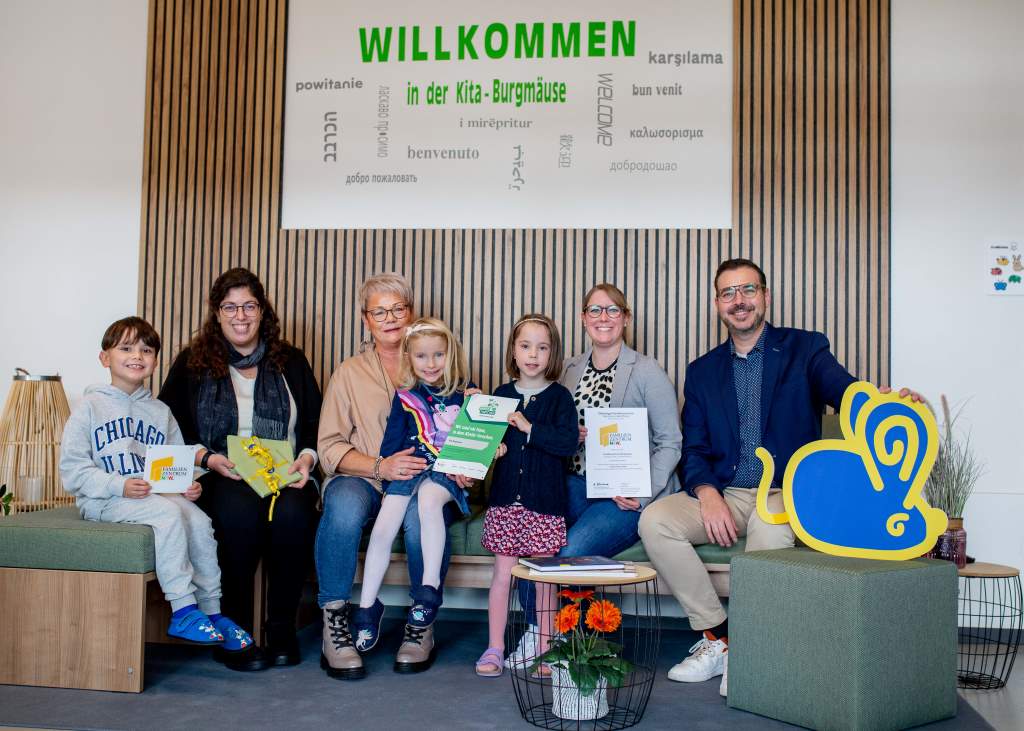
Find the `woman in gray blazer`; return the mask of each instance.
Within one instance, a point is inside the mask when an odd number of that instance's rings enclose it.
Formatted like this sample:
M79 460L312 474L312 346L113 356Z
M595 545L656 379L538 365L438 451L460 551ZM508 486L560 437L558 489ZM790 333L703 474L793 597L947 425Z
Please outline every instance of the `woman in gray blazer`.
M568 496L566 522L568 528L567 543L557 555L564 556L599 555L612 556L630 547L640 539L637 530L641 511L647 503L680 490L675 469L683 451L676 391L665 372L654 359L636 352L625 343L625 332L631 321L631 313L623 293L614 285L603 283L592 287L584 297L581 318L591 342L590 349L568 360L560 381L573 395L579 416L579 451L573 456L567 481ZM604 408L637 407L647 408L650 450L651 498L631 498L623 497L588 499L586 495L586 468L584 410L589 407ZM535 651L532 640L538 633L527 631L510 660L514 662L531 658ZM532 597L525 591L519 597L532 620Z

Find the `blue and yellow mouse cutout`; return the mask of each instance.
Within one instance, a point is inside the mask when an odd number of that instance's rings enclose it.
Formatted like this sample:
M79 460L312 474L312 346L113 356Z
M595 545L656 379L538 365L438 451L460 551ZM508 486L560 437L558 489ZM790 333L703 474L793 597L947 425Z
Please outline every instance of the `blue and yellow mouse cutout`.
M843 439L823 439L798 448L788 464L781 485L785 513L769 513L767 498L774 476L774 460L769 452L761 447L755 452L765 466L757 495L757 512L768 524L790 523L796 536L807 546L831 555L888 560L907 560L928 552L947 525L947 515L928 505L921 492L937 456L939 438L934 416L926 406L893 393L881 394L870 382L855 382L845 391L839 413Z

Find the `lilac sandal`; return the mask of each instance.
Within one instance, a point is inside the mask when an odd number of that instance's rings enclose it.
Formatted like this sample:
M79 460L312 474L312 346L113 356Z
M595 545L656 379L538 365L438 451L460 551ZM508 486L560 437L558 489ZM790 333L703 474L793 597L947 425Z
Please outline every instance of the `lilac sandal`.
M477 675L483 677L500 677L504 669L504 660L503 653L499 648L488 647L476 662L475 669Z

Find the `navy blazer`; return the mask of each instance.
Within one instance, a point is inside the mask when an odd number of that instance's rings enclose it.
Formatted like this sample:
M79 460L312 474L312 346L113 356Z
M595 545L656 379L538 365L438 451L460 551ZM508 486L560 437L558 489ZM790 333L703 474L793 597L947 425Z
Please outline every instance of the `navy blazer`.
M775 485L779 484L791 456L799 447L821 438L821 418L825 403L838 410L846 388L856 380L832 355L827 338L822 333L789 328L777 328L766 323L761 404L761 445L771 453L775 462ZM683 431L683 454L679 470L684 489L693 496L695 487L709 483L720 491L733 484L740 455L738 408L730 349L728 340L688 365L684 384Z

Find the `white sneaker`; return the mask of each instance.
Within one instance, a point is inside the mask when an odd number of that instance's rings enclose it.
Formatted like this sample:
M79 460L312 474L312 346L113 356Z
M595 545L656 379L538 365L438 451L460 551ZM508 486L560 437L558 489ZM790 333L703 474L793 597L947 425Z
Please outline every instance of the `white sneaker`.
M723 672L719 690L720 696L727 697L728 671L728 653L726 652L723 661Z
M505 666L511 669L515 667L521 667L526 665L533 661L537 655L537 643L540 631L539 626L530 624L520 639L516 647L505 660Z
M679 682L704 682L725 672L725 659L728 647L725 641L716 639L709 633L705 631L704 636L690 648L691 655L678 664L672 667L668 674L668 679Z

